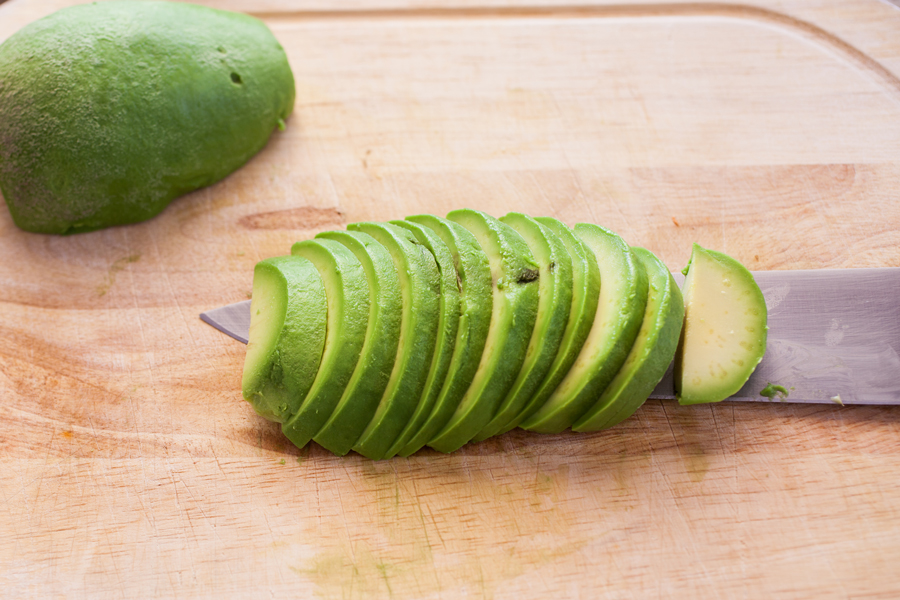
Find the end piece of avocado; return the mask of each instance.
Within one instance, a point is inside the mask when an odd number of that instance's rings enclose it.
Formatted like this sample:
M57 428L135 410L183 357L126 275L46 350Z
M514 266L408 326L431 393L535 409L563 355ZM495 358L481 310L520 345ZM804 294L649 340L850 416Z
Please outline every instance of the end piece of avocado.
M679 403L683 405L718 402L738 392L753 372L765 353L767 334L767 309L763 295L751 273L738 261L724 253L705 249L694 243L682 291L685 305L685 316L682 340L675 358L675 390Z

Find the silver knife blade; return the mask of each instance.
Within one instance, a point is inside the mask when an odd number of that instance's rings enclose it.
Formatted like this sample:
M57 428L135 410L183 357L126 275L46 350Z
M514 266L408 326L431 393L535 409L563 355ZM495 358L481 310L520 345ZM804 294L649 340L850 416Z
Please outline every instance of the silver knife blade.
M206 323L244 344L248 344L251 315L251 300L246 300L210 310L200 314L200 318Z
M753 273L766 299L769 329L766 354L748 381L737 394L727 400L746 401L885 405L900 405L900 268L878 268L874 269L838 269L779 271L761 271ZM250 300L203 312L200 317L205 322L243 343L248 343L250 318ZM654 391L650 398L675 398L672 366ZM771 397L759 394L771 383L786 390ZM680 286L684 278L679 272L676 276Z

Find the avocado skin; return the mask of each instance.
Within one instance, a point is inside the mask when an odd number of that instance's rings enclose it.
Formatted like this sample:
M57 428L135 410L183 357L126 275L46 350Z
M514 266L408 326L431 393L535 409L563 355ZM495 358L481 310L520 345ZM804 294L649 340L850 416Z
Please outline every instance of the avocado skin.
M294 80L284 51L263 22L245 15L188 4L162 2L114 1L66 8L25 27L0 46L0 187L16 226L31 232L66 234L143 221L157 215L176 197L223 179L263 148L274 129L291 113L295 95Z

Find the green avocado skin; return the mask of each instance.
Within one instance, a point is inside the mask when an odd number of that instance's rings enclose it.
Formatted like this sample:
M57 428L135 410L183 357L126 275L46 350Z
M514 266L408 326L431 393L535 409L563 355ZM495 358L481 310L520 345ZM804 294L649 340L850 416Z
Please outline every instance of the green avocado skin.
M0 188L18 228L39 233L66 234L143 221L157 215L176 197L223 179L264 147L271 134L291 113L295 95L293 76L283 49L263 22L245 15L188 4L164 2L112 1L66 8L27 26L0 45Z

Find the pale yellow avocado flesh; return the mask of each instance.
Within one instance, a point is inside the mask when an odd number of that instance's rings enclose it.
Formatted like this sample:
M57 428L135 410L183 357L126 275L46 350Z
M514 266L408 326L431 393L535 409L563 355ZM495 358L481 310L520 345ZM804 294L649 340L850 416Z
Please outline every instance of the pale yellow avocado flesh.
M753 372L765 353L767 333L767 311L764 297L750 272L736 260L722 253L704 249L695 243L683 288L685 315L682 342L676 357L675 370L675 389L680 404L686 405L720 401L738 392Z

